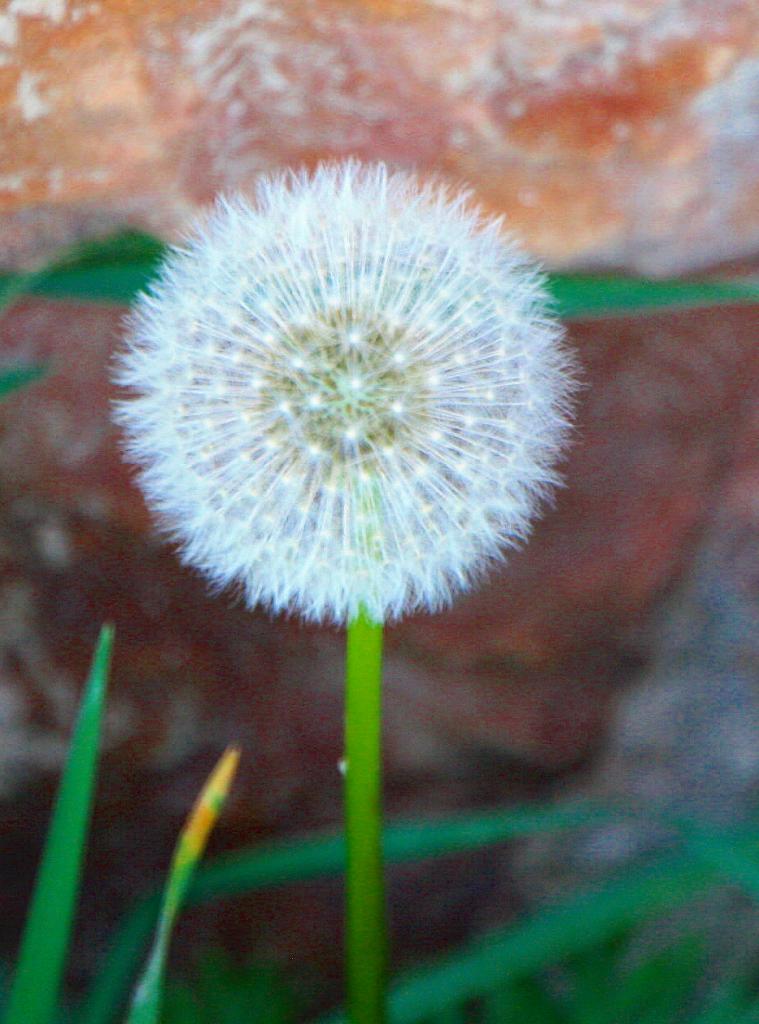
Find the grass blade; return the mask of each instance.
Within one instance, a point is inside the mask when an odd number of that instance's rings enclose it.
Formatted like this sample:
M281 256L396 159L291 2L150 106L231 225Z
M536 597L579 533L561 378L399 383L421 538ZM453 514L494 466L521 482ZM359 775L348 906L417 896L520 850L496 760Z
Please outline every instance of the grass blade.
M549 277L549 289L555 301L557 314L565 319L628 315L649 312L759 302L759 279L753 278L682 280L655 280L623 276L556 274Z
M153 276L166 250L166 245L150 235L133 231L123 231L108 237L75 245L46 266L28 273L0 273L0 310L25 294L73 300L128 304Z
M613 1021L617 1024L663 1024L680 1019L704 970L704 951L699 936L686 936L664 950L653 951L639 963L627 969L617 966L605 1003L603 1021Z
M166 245L154 237L140 232L123 231L109 237L78 245L42 269L27 273L0 273L0 308L24 294L42 295L52 298L127 304L149 283L166 251ZM752 278L657 280L615 275L557 274L549 275L549 289L554 298L557 314L566 319L624 315L672 309L759 302L759 280Z
M741 888L755 900L759 900L759 853L756 840L756 825L737 833L682 819L672 819L679 830L687 847L695 857L719 870L724 879Z
M0 399L4 398L10 393L35 381L45 374L44 368L40 366L32 365L13 367L0 372Z
M487 846L540 833L609 822L614 813L590 804L579 802L574 805L533 809L518 808L487 814L461 816L438 821L389 825L384 831L384 853L388 863L406 863L480 849ZM193 900L202 901L215 897L236 895L267 887L341 874L345 866L345 849L342 837L333 835L305 839L300 841L278 841L262 845L257 849L227 854L201 869L193 883L190 896Z
M747 1024L752 1010L756 1013L757 1009L754 997L751 972L747 975L742 973L737 976L729 976L718 984L707 997L706 1004L700 1011L695 1013L689 1024Z
M193 873L206 845L212 828L223 806L239 760L239 750L230 747L220 759L201 792L180 835L172 860L153 943L144 972L136 988L127 1024L158 1024L163 989L165 968L172 929L186 894Z
M167 986L161 1020L162 1024L294 1024L302 1019L302 1014L298 1012L298 1000L280 969L266 960L248 960L241 963L220 949L216 948L206 952L190 973L191 981L172 982Z
M54 808L23 936L4 1024L48 1024L54 1017L69 943L80 880L86 839L91 813L104 706L113 639L113 627L107 626L101 630Z
M505 987L500 987L487 994L483 1001L482 1014L483 1024L548 1024L571 1024L569 1019L558 1004L535 978L531 978L520 979ZM582 1024L590 1024L584 1020Z

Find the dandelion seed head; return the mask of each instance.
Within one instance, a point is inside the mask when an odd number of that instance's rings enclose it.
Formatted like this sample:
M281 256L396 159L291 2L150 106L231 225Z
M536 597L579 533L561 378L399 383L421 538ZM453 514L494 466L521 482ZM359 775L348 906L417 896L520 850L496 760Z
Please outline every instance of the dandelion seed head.
M307 619L345 623L363 607L379 622L413 611L440 609L526 534L539 504L557 481L554 466L566 437L574 374L557 323L546 314L542 277L465 194L418 182L414 176L350 162L262 180L253 201L243 197L220 199L185 246L172 249L155 284L138 301L128 323L126 350L119 356L117 379L130 393L116 408L146 496L188 561L220 586L238 584L251 604L301 612Z

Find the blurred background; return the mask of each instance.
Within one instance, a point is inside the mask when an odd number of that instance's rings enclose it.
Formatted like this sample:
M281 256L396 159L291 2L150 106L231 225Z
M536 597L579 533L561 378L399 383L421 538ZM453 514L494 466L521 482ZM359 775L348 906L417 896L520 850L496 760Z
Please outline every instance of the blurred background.
M381 160L467 184L549 270L633 273L651 277L755 273L759 254L759 8L753 0L235 0L6 0L0 15L0 265L9 270L38 267L66 246L128 225L176 240L189 216L221 190L247 189L260 172L345 155ZM402 967L643 862L659 835L647 807L731 828L752 820L759 792L759 360L757 306L663 312L571 323L585 384L564 487L527 546L496 576L445 614L406 620L388 633L386 684L387 805L390 816L419 819L455 811L592 797L644 810L631 824L532 840L392 870L394 965ZM243 746L242 768L212 846L216 852L340 823L342 635L248 612L227 595L214 598L156 537L109 420L109 362L121 330L124 307L24 298L0 319L0 363L45 363L47 376L0 406L0 955L12 961L83 678L100 622L115 621L117 636L103 759L70 981L75 992L91 977L107 937L134 897L162 876L182 819L219 752L231 740ZM188 910L175 942L176 963L212 946L276 963L308 982L312 1006L327 1005L339 993L341 886L329 880ZM759 911L746 897L720 889L699 910L713 963L755 963L759 947Z

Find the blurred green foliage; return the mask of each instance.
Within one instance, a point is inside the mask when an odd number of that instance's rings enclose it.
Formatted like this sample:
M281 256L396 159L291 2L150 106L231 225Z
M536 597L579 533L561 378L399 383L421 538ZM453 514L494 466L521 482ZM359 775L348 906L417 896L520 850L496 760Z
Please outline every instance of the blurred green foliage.
M204 956L188 981L173 981L167 988L161 1024L238 1024L252 1022L265 1022L269 1024L288 1024L295 1021L297 1005L293 992L284 979L282 972L274 965L256 962L239 967L223 952L215 949Z

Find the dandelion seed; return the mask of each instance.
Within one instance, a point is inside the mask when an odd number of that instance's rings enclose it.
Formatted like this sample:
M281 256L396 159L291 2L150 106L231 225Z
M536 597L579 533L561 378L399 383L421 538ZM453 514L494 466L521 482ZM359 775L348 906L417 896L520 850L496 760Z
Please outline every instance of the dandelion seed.
M440 608L526 534L537 507L556 482L554 466L566 436L573 377L558 325L547 315L541 275L464 194L377 166L323 165L310 175L288 173L262 181L252 202L242 197L220 200L185 247L172 250L156 283L136 303L116 379L132 392L116 409L148 500L186 558L219 585L241 584L249 603L298 611L311 620L351 621L362 607L378 623L411 611Z

